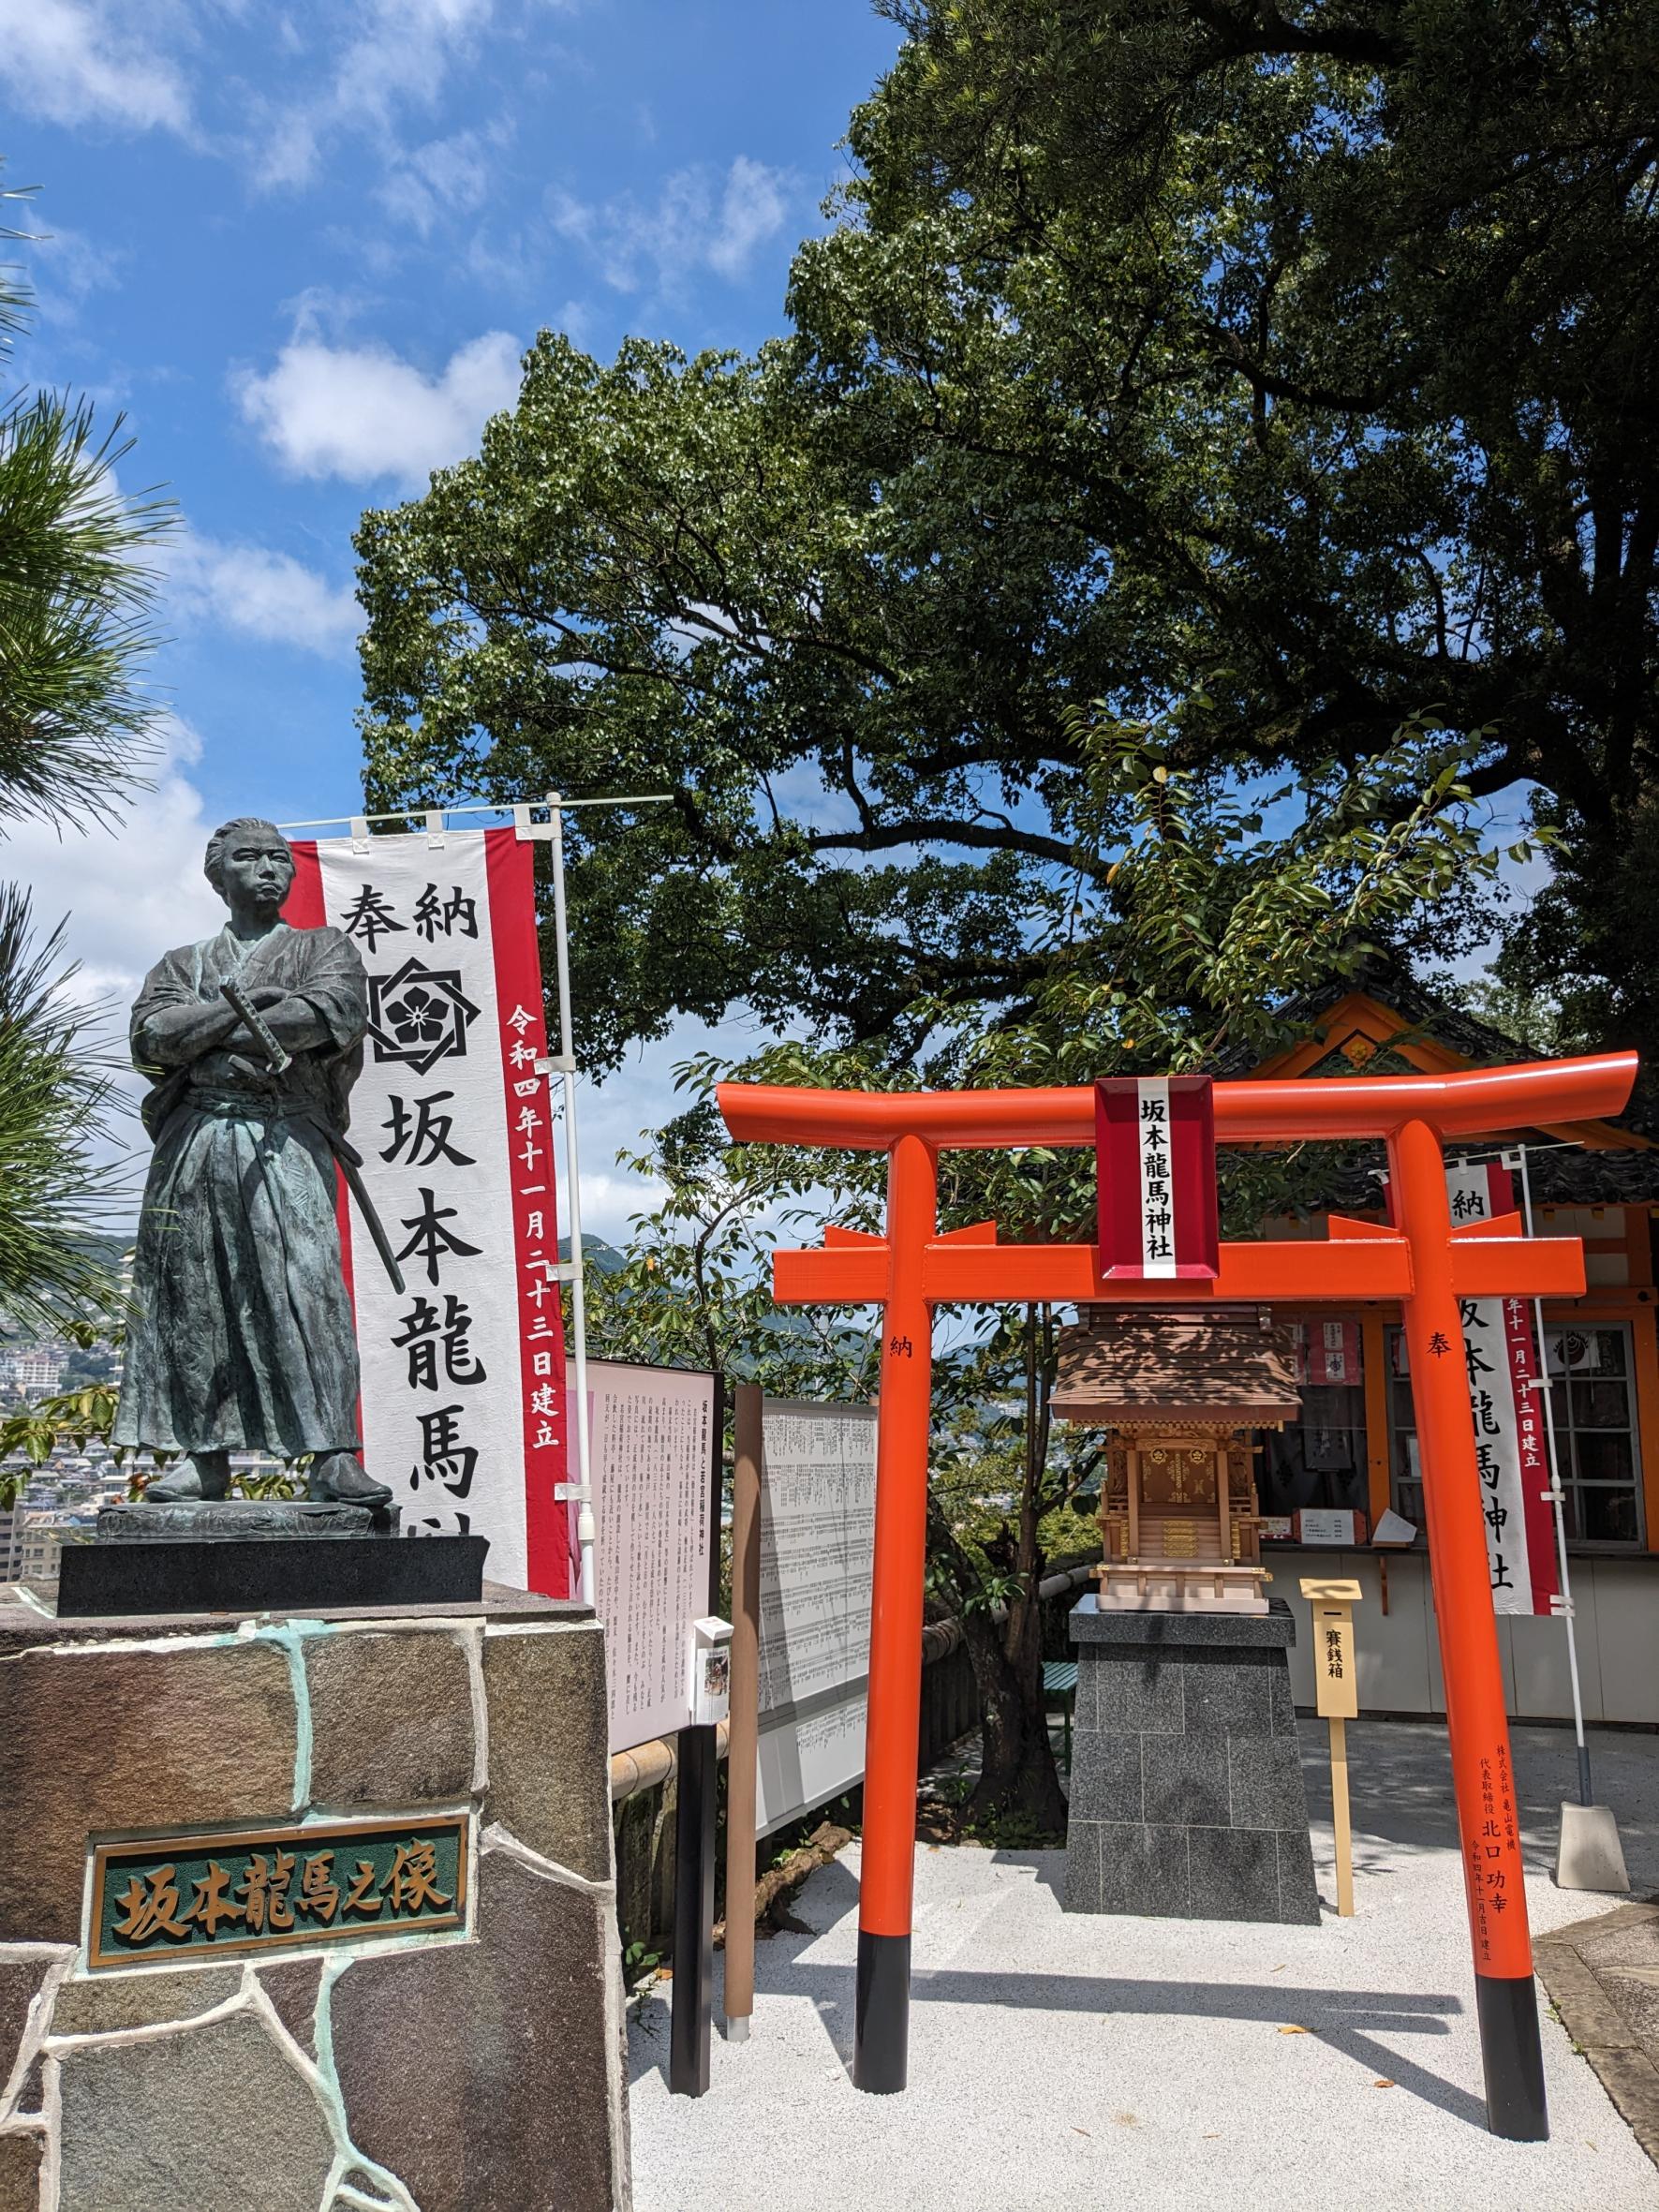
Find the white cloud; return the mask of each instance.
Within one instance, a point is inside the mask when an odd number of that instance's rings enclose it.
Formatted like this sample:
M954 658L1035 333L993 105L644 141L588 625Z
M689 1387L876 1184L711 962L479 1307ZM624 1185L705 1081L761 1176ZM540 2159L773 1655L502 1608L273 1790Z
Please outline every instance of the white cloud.
M104 9L84 0L0 0L0 73L21 107L56 123L71 125L91 121L111 123L134 129L164 128L185 135L190 127L190 99L185 82L174 62L133 32L145 16L127 7Z
M492 15L492 0L372 0L369 6L343 11L338 20L353 25L353 34L340 51L325 85L275 111L261 146L256 174L270 186L303 185L313 177L323 141L339 131L360 132L391 142L399 111L409 106L430 109L436 103L452 65L467 52Z
M431 470L456 461L473 450L487 417L514 404L519 387L518 347L511 334L496 330L458 349L439 374L431 377L382 346L333 347L312 336L296 334L267 374L244 371L232 380L243 414L289 471L314 479L333 476L357 483L386 477L417 487Z
M34 295L34 307L42 321L56 324L73 323L89 294L115 284L122 256L97 245L82 233L55 225L51 230L31 233L29 276Z
M491 146L499 146L511 135L510 126L481 134L468 130L425 143L395 157L393 166L376 194L381 204L394 218L408 223L423 239L429 235L442 213L469 214L481 205L489 188L488 154Z
M630 1242L634 1218L654 1211L667 1195L665 1184L608 1174L591 1174L585 1169L581 1176L583 1239L596 1236L620 1249ZM568 1222L561 1220L561 1234L568 1233Z
M118 825L59 832L44 822L13 824L0 841L0 870L31 889L37 923L45 930L67 917L66 941L69 953L82 963L77 992L128 1003L146 972L166 950L210 934L223 920L223 908L200 871L211 824L204 819L202 797L185 772L200 754L199 741L188 726L170 718L162 731L167 754L153 789L138 795Z
M169 603L190 616L217 622L243 634L325 655L338 654L349 646L362 626L361 614L350 587L333 586L289 554L251 545L217 542L185 527L173 535L166 553L170 585Z
M788 210L789 178L747 156L737 156L729 171L721 200L718 223L705 253L710 266L733 281L741 278L755 249L782 228Z
M674 291L689 272L703 266L733 282L744 276L757 249L784 227L796 181L789 174L740 155L732 164L718 193L707 169L697 165L675 171L665 181L655 208L644 209L630 194L601 203L585 202L557 190L549 196L549 214L556 231L591 256L613 289L630 293L652 282L664 292Z
M104 124L130 130L169 130L215 156L243 164L259 189L302 186L315 182L330 146L352 135L370 141L387 162L391 198L402 207L474 189L467 179L424 176L422 158L432 147L406 156L399 141L407 115L437 111L454 74L475 57L496 12L496 0L361 0L344 8L301 0L280 10L248 10L244 0L144 0L139 7L117 0L0 0L0 79L14 109L65 125ZM261 43L248 58L219 50L228 18ZM437 141L436 166L443 169L445 141Z

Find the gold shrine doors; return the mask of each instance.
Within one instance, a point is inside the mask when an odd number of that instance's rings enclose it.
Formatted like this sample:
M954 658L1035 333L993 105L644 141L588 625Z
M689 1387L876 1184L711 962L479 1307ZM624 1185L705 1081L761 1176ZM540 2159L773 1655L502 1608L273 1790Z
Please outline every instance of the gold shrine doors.
M1161 1518L1170 1513L1215 1512L1217 1506L1217 1453L1214 1447L1183 1444L1145 1443L1137 1450L1141 1477L1140 1500L1144 1511L1149 1508Z

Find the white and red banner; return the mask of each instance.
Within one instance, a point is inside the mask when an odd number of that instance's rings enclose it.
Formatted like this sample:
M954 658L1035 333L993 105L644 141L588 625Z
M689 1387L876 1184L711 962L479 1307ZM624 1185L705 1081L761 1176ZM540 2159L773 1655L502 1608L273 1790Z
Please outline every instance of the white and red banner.
M1542 1392L1528 1386L1544 1373L1535 1344L1532 1301L1514 1297L1462 1300L1461 1314L1495 1612L1509 1614L1548 1614L1559 1585L1552 1507L1543 1498L1550 1481ZM1516 1210L1510 1175L1500 1162L1451 1161L1446 1167L1448 1204L1454 1226L1499 1217Z
M1212 1279L1220 1269L1213 1097L1208 1076L1112 1077L1096 1082L1097 1170L1101 1273L1117 1280Z
M341 1189L342 1240L357 1324L364 1467L393 1489L406 1533L472 1533L488 1538L487 1576L507 1585L562 1596L572 1587L570 1520L555 1488L566 1479L565 1356L557 1282L549 1271L559 1257L549 1086L535 1065L547 1052L533 893L532 847L510 828L295 841L296 883L284 913L293 927L337 926L357 945L368 975L369 1025L348 1137L407 1284L396 1293L355 1205Z

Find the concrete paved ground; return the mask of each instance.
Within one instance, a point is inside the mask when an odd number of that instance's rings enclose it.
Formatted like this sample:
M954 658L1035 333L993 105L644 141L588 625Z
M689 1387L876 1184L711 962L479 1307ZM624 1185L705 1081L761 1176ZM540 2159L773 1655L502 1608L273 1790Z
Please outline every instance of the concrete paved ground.
M1540 1937L1534 1951L1538 1978L1548 1993L1563 2027L1596 2072L1608 2094L1651 2159L1659 2163L1659 1904L1622 1900L1610 1910Z
M1222 2212L1256 2204L1281 2212L1535 2206L1560 2212L1659 2207L1659 2177L1562 2027L1542 2009L1553 2136L1547 2145L1502 2144L1485 2132L1470 1962L1443 1730L1430 1724L1350 1723L1356 1863L1356 1917L1335 1918L1323 1723L1302 1724L1317 1870L1326 1912L1317 1929L1063 1916L1058 1903L1061 1854L919 1849L909 2092L899 2098L863 2097L850 2082L858 1848L811 1879L793 1908L810 1931L757 1946L758 2007L748 2043L714 2042L710 2093L696 2101L666 2094L667 1985L650 1992L630 2019L633 2167L637 2212L1066 2211L1138 2201L1162 2212ZM1571 1735L1531 1728L1516 1731L1533 1928L1541 1932L1606 1910L1610 1898L1556 1892L1550 1879L1559 1797L1575 1787ZM1596 1793L1617 1809L1636 1895L1659 1888L1659 1738L1595 1733Z

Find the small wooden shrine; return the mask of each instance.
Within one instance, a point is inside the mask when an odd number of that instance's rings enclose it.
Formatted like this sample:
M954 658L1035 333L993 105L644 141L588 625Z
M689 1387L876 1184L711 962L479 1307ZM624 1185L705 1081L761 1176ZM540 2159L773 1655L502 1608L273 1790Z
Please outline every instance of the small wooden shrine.
M1100 1514L1104 1560L1096 1575L1100 1611L1267 1612L1262 1561L1250 1430L1281 1426L1299 1412L1290 1329L1274 1325L1268 1307L1228 1307L1192 1313L1098 1305L1082 1307L1079 1324L1061 1332L1053 1411L1068 1421L1110 1432Z

